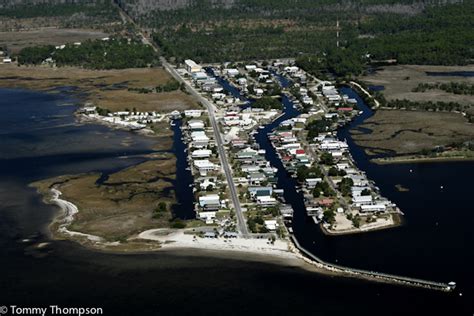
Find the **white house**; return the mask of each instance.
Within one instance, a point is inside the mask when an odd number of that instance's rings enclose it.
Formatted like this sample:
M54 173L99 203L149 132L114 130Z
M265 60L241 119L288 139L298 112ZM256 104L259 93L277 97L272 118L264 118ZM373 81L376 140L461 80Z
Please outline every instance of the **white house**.
M384 212L386 209L386 205L382 204L375 204L371 205L362 205L360 211L363 212Z
M203 121L199 120L190 120L188 123L189 128L192 130L199 130L204 129L205 125Z
M184 113L186 117L200 117L202 113L202 110L198 110L194 109L195 110L185 110Z
M275 231L277 229L278 225L277 221L275 220L265 220L264 223L266 228L271 231Z
M257 204L261 206L273 206L277 204L277 200L275 198L267 196L259 196L255 199L257 199Z
M192 142L192 146L195 148L203 148L207 147L209 143L209 139L206 134L202 131L196 131L191 133Z
M201 208L208 209L219 209L220 207L220 199L218 195L216 194L212 194L208 195L199 197L199 205Z
M239 73L238 69L230 68L231 69L226 69L226 73L231 77L234 77L239 74Z
M206 159L202 160L194 160L194 165L201 175L207 175L207 172L212 171L213 171L216 169L216 165L210 161Z
M214 211L204 211L202 212L198 212L198 218L206 222L206 224L210 224L214 223L214 222L216 218L216 212Z
M305 181L306 186L310 189L315 187L318 183L322 182L322 179L320 178L307 178Z
M255 95L258 97L261 97L263 95L264 91L263 89L258 88L253 91L255 91Z
M256 70L257 66L255 65L247 65L246 64L245 69L250 72Z
M358 196L354 196L352 199L354 205L356 206L367 205L372 204L373 199L371 195L360 195Z
M194 150L191 155L192 158L194 159L205 158L209 158L211 156L212 152L211 150L203 149L197 149L199 150Z

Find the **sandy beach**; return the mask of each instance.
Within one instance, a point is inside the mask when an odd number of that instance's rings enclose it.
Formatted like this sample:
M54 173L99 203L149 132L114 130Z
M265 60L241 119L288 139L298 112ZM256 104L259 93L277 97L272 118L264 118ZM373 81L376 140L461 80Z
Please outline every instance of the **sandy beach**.
M157 241L161 243L163 249L197 248L201 249L223 251L250 252L252 253L265 254L288 258L294 258L295 255L290 250L288 241L278 239L273 243L266 239L244 238L204 238L198 237L192 234L187 234L185 229L181 230L161 229L152 229L140 233L137 238L141 239Z

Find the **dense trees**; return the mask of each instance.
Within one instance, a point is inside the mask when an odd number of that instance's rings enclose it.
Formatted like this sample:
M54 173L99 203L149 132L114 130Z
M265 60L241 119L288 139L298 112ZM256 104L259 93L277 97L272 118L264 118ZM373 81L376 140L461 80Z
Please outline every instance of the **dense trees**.
M314 166L310 168L307 168L309 167L302 165L304 166L299 166L296 173L298 181L303 182L308 178L321 178L324 176L323 175L319 167Z
M47 46L27 47L22 49L18 57L18 64L30 64L37 65L43 63L47 58L51 57L52 53L55 51L55 47L51 45L45 45Z
M307 139L311 140L315 137L317 137L319 133L326 132L327 132L332 124L331 121L324 119L320 120L316 120L312 121L308 124L307 124L306 128L308 131Z
M275 109L282 110L283 106L279 100L268 96L265 96L261 98L256 100L252 105L253 108L262 108L266 110Z
M154 38L163 48L164 54L169 57L174 56L180 60L190 57L200 61L224 61L281 58L302 55L311 57L298 59L303 68L315 74L333 73L338 76L356 75L363 71L368 55L373 60L397 59L399 63L414 64L440 64L444 65L465 64L474 57L472 47L474 43L474 5L472 1L454 4L448 4L456 1L448 1L441 4L420 1L415 12L406 13L409 6L402 10L389 6L395 3L412 4L417 1L399 1L379 0L346 2L346 6L337 6L338 0L312 1L308 0L298 1L240 0L230 7L214 6L205 1L197 1L190 7L169 12L155 11L139 16L140 22L157 30ZM334 21L338 18L341 22L340 50L336 48L336 30ZM381 10L382 6L372 10L367 9L373 4L388 4L387 10Z
M392 108L410 110L415 110L438 111L462 111L470 107L467 105L463 105L459 103L455 102L444 102L440 101L436 102L429 101L423 102L417 102L404 99L403 100L395 99L397 100L388 101L383 105Z
M7 30L31 26L31 24L20 21L16 23L17 19L35 19L33 23L38 26L84 27L90 28L93 27L102 27L106 24L120 21L120 17L118 11L109 0L97 0L93 1L89 0L83 1L41 1L37 0L21 1L19 0L12 4L4 6L5 1L0 1L0 21L5 22L2 26L0 22L0 26Z
M20 51L18 60L20 64L39 64L51 57L57 66L78 66L86 68L99 69L113 69L136 68L159 65L158 57L151 47L145 45L138 41L131 41L124 38L119 38L107 41L97 40L88 40L79 45L68 44L64 49L56 49L52 46L43 46L26 48Z
M367 22L359 24L359 33L370 36L358 42L371 54L372 58L381 60L395 58L399 63L408 64L438 64L442 65L465 64L474 57L474 52L472 48L474 40L474 2L465 0L463 4L427 7L421 14L412 16L408 15L388 14L376 15Z
M439 89L451 93L455 94L474 95L474 85L465 83L449 82L451 83L433 83L435 84L427 83L421 83L411 91L414 92L424 92L428 90Z

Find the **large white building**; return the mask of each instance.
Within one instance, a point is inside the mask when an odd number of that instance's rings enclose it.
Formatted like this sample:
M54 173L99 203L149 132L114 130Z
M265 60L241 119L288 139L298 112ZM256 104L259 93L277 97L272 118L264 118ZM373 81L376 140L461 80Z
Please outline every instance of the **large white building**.
M202 71L202 67L197 64L192 60L191 59L187 59L186 61L185 59L185 67L188 72L191 73L201 72Z

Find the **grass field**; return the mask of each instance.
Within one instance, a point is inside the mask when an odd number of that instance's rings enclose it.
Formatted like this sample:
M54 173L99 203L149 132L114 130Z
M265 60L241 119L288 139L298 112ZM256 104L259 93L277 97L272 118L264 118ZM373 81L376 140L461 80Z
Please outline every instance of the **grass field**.
M108 34L98 30L76 29L45 28L14 32L0 32L0 47L7 45L9 49L12 53L18 53L22 48L41 45L60 45L68 43L81 42L90 39L100 39L108 36Z
M52 68L48 66L26 67L21 67L11 64L0 65L0 87L15 88L23 88L35 90L51 91L59 87L78 87L78 92L86 94L85 101L91 102L95 105L115 111L121 111L127 108L135 108L140 111L152 111L169 112L173 110L181 110L198 107L197 102L190 96L181 91L177 91L162 93L153 93L145 94L127 90L131 88L150 88L167 82L171 77L163 68L148 68L117 70L89 70L73 67Z
M440 90L431 90L424 92L411 92L420 83L446 83L453 82L474 84L474 77L446 76L428 76L425 72L443 72L466 71L474 71L474 65L462 66L429 66L407 65L398 65L396 66L389 66L377 71L373 74L362 77L361 80L370 85L381 85L386 88L382 92L387 100L404 99L421 102L430 101L456 102L467 105L474 105L473 97L468 95L457 95Z
M364 122L361 127L371 129L371 134L362 134L356 130L352 137L358 145L370 149L367 153L379 153L382 151L389 151L399 155L406 154L417 153L425 149L432 149L437 146L447 145L455 142L474 141L474 125L468 122L461 114L453 113L428 112L412 111L383 110L378 110L375 115Z
M47 194L50 186L56 183L56 188L63 193L62 198L73 203L78 207L79 211L69 229L73 231L99 236L111 241L124 241L135 234L148 229L162 227L168 227L172 215L170 211L161 213L160 217L152 217L159 202L165 202L170 206L175 200L173 186L170 181L175 178L175 158L171 154L159 160L151 160L123 170L110 175L109 179L100 185L96 183L100 174L90 174L74 176L65 176L41 181L31 184L43 194Z

